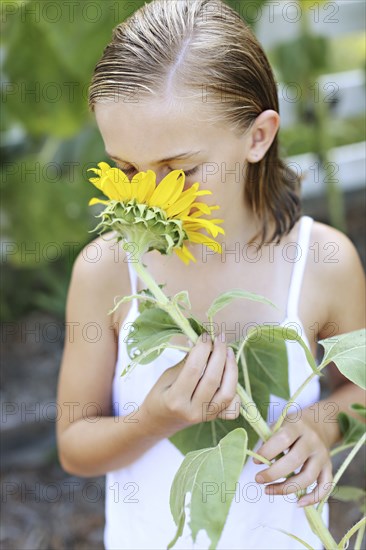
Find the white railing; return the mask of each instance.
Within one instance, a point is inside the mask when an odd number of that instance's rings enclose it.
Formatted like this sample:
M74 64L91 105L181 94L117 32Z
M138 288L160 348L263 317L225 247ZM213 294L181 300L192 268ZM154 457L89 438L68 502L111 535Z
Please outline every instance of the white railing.
M332 104L331 109L332 118L339 119L353 117L361 114L366 111L366 101L365 72L361 70L354 70L323 75L315 82L311 86L311 96L315 102L320 101L324 101ZM301 100L302 90L295 82L288 84L278 83L278 89L279 101L280 105L281 125L283 128L291 126L296 123L297 119L296 112L297 103Z
M306 8L297 1L271 0L253 12L253 4L251 15L256 25L255 34L267 52L277 45L296 39L301 33L302 17L307 17L311 33L331 38L365 31L366 5L365 0L338 0L326 2L314 0L308 0ZM302 191L302 197L324 196L327 183L330 178L345 191L362 188L364 184L366 171L366 141L335 148L328 152L329 165L327 174L314 153L308 153L287 158L287 163L298 173L304 176ZM366 110L365 72L361 69L322 75L310 86L314 101L324 101L330 103L330 111L333 119L343 119L363 115ZM282 129L297 123L297 104L300 100L303 92L297 82L289 84L278 83L281 123ZM248 11L250 2L246 3Z
M280 43L295 39L301 32L301 18L307 15L311 31L315 34L330 37L364 31L366 7L365 0L340 0L325 2L317 0L307 0L307 10L296 1L280 0L271 0L262 7L255 9L253 3L247 2L239 3L241 13L245 16L244 9L253 18L256 26L255 33L262 45L267 50Z
M332 149L328 152L329 164L330 162L329 171L325 172L324 167L320 165L318 158L315 154L309 153L288 157L286 161L290 168L300 175L305 176L302 185L302 196L304 198L324 195L327 183L331 179L333 183L339 184L343 192L363 188L365 179L366 169L366 161L365 156L366 146L366 142L361 142Z

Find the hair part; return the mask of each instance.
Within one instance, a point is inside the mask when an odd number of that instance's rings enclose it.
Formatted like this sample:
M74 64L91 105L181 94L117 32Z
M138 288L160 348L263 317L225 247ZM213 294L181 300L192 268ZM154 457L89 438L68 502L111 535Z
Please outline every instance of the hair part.
M193 101L205 108L205 120L226 124L239 136L248 131L258 116L267 109L279 112L278 93L272 70L263 50L250 28L235 10L221 0L154 0L139 9L126 20L113 28L113 35L94 71L89 89L88 107L92 112L96 103L107 103L113 101L135 102L156 99L178 105L180 101ZM287 167L279 155L277 133L270 147L260 162L247 163L245 175L245 200L261 223L261 231L253 237L252 242L259 237L261 247L265 242L280 241L281 237L289 232L301 215L301 206L299 194L301 178ZM268 235L271 222L275 224L272 235Z

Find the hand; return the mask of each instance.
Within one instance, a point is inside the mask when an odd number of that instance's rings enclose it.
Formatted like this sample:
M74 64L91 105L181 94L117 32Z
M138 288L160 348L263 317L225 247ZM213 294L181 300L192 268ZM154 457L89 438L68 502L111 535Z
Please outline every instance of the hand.
M270 460L289 448L288 453L276 461L269 467L262 470L255 478L258 483L265 483L272 482L280 478L285 477L301 466L303 466L300 472L292 476L288 480L278 483L272 483L265 488L266 494L274 495L295 493L301 489L305 489L315 481L317 481L317 485L314 490L300 498L298 502L299 506L313 505L323 499L332 489L332 464L328 449L319 431L311 418L304 415L299 419L296 413L287 414L279 430L275 433L258 449L257 453ZM260 464L259 460L253 459L255 463Z
M150 433L168 436L190 425L219 418L228 419L234 419L238 417L240 412L240 398L236 391L238 379L238 367L232 349L227 347L223 334L219 335L213 345L209 335L204 333L181 362L174 366L165 370L148 394L141 406L141 410L145 417Z

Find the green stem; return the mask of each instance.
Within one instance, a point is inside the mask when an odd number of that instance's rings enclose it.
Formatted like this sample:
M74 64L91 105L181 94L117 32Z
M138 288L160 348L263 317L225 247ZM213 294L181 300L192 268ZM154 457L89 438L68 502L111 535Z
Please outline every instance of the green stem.
M354 550L361 550L362 542L365 531L365 522L360 528L357 534L356 540L355 542L355 546ZM365 519L366 519L366 518L362 518Z
M332 483L334 489L339 480L350 463L358 451L366 441L366 432L359 440L355 445L351 452L348 455L338 470L333 478ZM330 494L329 492L320 503L317 507L317 511L318 510L320 514L324 505L329 498Z
M314 372L301 384L301 385L287 403L283 410L282 411L276 423L273 428L273 432L277 432L281 426L286 417L287 411L292 404L294 403L298 396L303 390L308 383L318 374Z
M326 550L333 550L338 546L325 525L319 512L312 506L305 507L305 513L309 523L313 531L320 539L324 545ZM264 426L261 421L258 421L257 415L253 418L253 413L250 413L242 407L240 412L243 416L251 425L260 436L263 441L267 441L272 434L270 429L258 412L258 417L264 422ZM244 389L238 384L237 387L237 391L241 398L245 400L247 404L254 405L256 411L257 410L253 401L250 401ZM295 493L297 497L303 496L306 493L306 489L302 489ZM285 478L288 479L294 475L295 475L293 471ZM283 451L275 458L276 460L284 455ZM257 458L263 461L263 457Z
M271 467L272 463L272 462L260 455L248 449L247 448L246 453L250 456L251 456L259 461L264 463Z
M248 368L246 362L244 352L243 350L247 340L247 336L242 342L239 347L238 351L236 355L236 361L238 365L240 359L242 367L245 389L245 390L250 398L250 399L254 400L252 398L251 388L250 384Z
M267 441L272 434L271 430L261 415L255 403L242 386L238 382L236 390L240 398L242 403L241 412L242 415L250 424L263 441Z
M325 525L319 512L315 508L314 506L306 506L305 509L305 513L312 531L319 537L323 544L326 550L334 550L338 547L337 543Z
M211 337L212 343L214 340L215 336L214 329L213 318L212 316L208 316L209 322L209 332Z
M242 415L259 435L263 441L267 441L273 434L271 430L260 414L255 403L250 398L244 389L240 384L237 384L237 392L242 402L241 413ZM334 550L337 546L336 542L325 525L320 514L315 508L314 506L307 506L305 509L305 513L312 530L321 540L326 550ZM306 494L306 489L301 489L295 493L298 498ZM295 475L293 471L285 478L288 479ZM274 459L276 460L284 455L283 451Z
M241 361L245 386L245 390L246 390L250 398L252 399L251 387L250 382L248 369L244 353L243 349L241 352Z
M330 451L330 456L332 457L339 453L340 452L354 446L354 443L350 443L348 444L342 445L337 447L334 449Z
M198 338L198 336L191 326L188 320L181 311L178 305L172 303L157 284L153 278L143 266L141 257L138 257L138 261L133 263L132 265L138 275L146 285L158 301L161 308L165 310L182 330L185 335L195 344Z
M338 546L339 549L342 550L345 548L345 544L358 530L359 532L356 541L355 546L355 550L356 550L361 547L360 546L365 529L366 517L363 517L351 528L341 540ZM356 545L359 544L359 546ZM360 536L360 541L359 539Z

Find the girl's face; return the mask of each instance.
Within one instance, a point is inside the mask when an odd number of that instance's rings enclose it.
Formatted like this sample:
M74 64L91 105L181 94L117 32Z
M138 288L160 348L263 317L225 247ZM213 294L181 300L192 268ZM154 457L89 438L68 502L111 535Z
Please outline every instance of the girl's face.
M133 103L119 102L105 104L99 103L95 104L95 114L108 156L131 178L139 171L154 170L157 176L157 183L172 170L181 169L186 173L185 189L197 182L201 183L200 188L212 191L212 195L204 196L204 201L210 205L218 204L221 208L220 215L227 209L232 210L234 204L237 208L242 202L244 187L244 171L248 153L252 150L252 131L239 138L228 127L218 123L214 124L205 119L205 107L199 108L192 103L181 104L180 109L165 102L154 101Z

